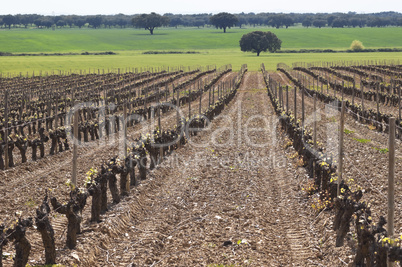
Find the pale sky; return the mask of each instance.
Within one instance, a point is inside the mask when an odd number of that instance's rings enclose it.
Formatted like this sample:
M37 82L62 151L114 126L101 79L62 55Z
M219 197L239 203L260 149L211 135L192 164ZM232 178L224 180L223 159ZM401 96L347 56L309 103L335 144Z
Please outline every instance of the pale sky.
M155 12L161 14L167 13L180 14L190 14L228 12L234 13L247 12L259 13L264 12L278 12L315 13L324 12L328 13L337 12L346 12L369 13L387 11L391 11L402 12L402 0L339 0L335 1L315 0L254 0L238 1L234 0L230 1L202 0L193 1L187 0L100 0L93 1L79 0L61 0L56 1L42 0L2 0L0 3L0 15L11 14L22 14L63 15L73 14L82 15L104 14L105 15L122 13L128 15Z

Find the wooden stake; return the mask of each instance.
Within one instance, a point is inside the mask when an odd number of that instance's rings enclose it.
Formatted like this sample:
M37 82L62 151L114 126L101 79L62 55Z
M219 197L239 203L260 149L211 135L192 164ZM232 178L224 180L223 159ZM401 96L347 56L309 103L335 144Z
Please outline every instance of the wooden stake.
M340 122L340 128L339 147L339 153L338 175L337 192L337 196L341 195L340 194L340 184L342 180L343 172L343 145L344 129L345 109L345 101L342 101L341 117Z
M294 90L294 115L295 123L297 123L297 88L295 85Z
M286 111L288 114L289 110L289 86L286 86Z
M4 97L5 105L5 115L4 113L5 121L5 136L4 134L5 142L5 170L8 169L9 163L8 146L8 137L9 133L8 124L8 90L6 90L5 93L5 99Z
M56 99L56 105L55 120L55 128L57 131L58 125L58 106L59 98L59 94L57 94Z
M188 96L189 110L189 121L191 118L191 101L190 97L191 93L191 90L189 90ZM219 90L218 93L219 95Z
M180 115L179 110L180 112L179 106L180 108L179 95L179 88L177 88L177 106L176 104L177 110L177 126L179 126L180 120Z
M401 120L401 88L399 85L398 90L398 104L399 116L399 120Z
M161 109L159 93L158 92L158 125L159 133L160 137L162 135L161 120ZM161 145L160 150L159 164L160 163L163 161L163 148ZM159 92L159 88L158 91ZM159 73L159 70L158 71Z
M314 116L314 127L313 125L314 129L313 140L313 146L315 152L317 149L317 129L316 112L316 100L317 98L315 93L314 96L314 114L313 112Z
M302 91L302 129L304 132L304 128L305 112L305 100L304 102L305 90L303 86Z
M74 114L73 134L74 138L73 143L73 162L72 179L72 183L75 187L77 184L76 180L77 176L77 166L78 146L78 127L79 113L77 109Z
M362 112L364 112L364 86L362 82L361 83L361 100Z
M200 93L199 99L200 97L199 102L199 114L201 117L202 107L202 103L203 89L201 89L203 88L199 89Z
M124 159L128 158L127 157L127 104L126 102L123 106L123 123L124 139L124 143L123 147L124 151Z
M161 114L160 109L161 111L160 104L160 90L158 87L158 111L157 109L158 113L158 128L161 134L162 131L161 126Z
M376 96L377 112L377 119L378 123L380 121L380 117L379 104L379 89L380 85L378 84L376 88Z
M392 238L394 234L394 212L395 206L394 208L395 203L394 196L394 187L395 165L395 118L391 117L389 120L389 162L388 186L388 210L387 229L388 237ZM394 263L388 262L388 266L393 266Z
M212 105L214 105L215 100L214 102L215 97L214 99L215 92L214 94L215 90L215 87L211 88L213 89L212 94Z
M211 89L210 87L208 91L209 93L209 97L208 102L209 100L208 105L208 109L211 105L210 101L211 103Z
M336 99L336 90L337 86L337 82L335 79L334 84L334 89L333 87L334 92L334 96Z
M341 99L343 102L344 98L344 81L342 81L342 92Z
M170 94L169 89L168 83L167 85L166 83L165 94L165 100L167 103L168 99L168 95Z

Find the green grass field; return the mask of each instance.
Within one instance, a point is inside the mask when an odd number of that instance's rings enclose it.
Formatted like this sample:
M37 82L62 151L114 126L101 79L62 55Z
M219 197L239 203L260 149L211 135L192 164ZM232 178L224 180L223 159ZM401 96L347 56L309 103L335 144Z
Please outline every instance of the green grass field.
M262 62L270 69L275 69L277 63L283 62L289 64L298 61L309 62L316 61L402 59L402 53L357 53L281 54L262 53L258 58L255 54L240 52L239 41L242 35L254 30L269 30L275 33L282 41L282 49L322 49L347 50L354 39L362 41L366 48L402 48L402 28L347 28L343 29L321 28L307 28L296 27L287 29L259 28L232 28L225 34L213 28L181 28L177 29L169 28L156 29L154 35L150 35L148 31L135 29L56 29L55 31L46 29L10 30L0 30L0 51L16 53L58 52L113 51L119 55L95 56L52 56L0 57L0 72L16 74L37 71L95 69L130 68L149 66L206 65L215 64L219 66L225 64L232 64L234 69L239 69L241 64L248 63L250 70L257 70ZM197 51L201 54L165 55L143 55L142 51L164 50Z

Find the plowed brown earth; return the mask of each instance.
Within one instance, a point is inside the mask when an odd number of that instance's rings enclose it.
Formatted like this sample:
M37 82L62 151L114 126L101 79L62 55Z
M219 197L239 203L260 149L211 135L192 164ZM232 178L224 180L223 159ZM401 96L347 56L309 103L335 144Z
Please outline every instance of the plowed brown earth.
M213 121L209 129L192 138L190 142L170 156L160 165L148 174L148 179L132 190L130 196L125 198L120 204L112 206L99 224L90 224L84 219L83 232L79 237L76 250L71 250L58 246L58 262L67 266L77 265L82 266L216 266L220 264L231 266L316 266L329 264L326 257L331 248L322 248L323 232L317 225L317 221L328 221L325 214L319 216L309 208L306 198L300 188L307 178L304 169L296 167L295 160L288 159L283 149L284 138L276 127L278 120L267 96L261 73L247 73L243 83L236 96L220 116ZM44 262L36 253L30 264ZM65 233L58 231L58 244ZM40 245L39 234L34 242ZM83 214L88 214L89 204ZM12 264L8 259L5 264Z

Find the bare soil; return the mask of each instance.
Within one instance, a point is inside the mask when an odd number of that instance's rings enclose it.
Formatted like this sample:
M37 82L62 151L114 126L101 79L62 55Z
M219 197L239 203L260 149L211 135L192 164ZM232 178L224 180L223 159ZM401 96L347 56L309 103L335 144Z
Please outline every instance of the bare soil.
M131 189L130 195L116 205L110 205L109 210L102 218L102 223L89 223L90 200L83 213L83 233L79 235L77 248L71 251L65 247L66 217L56 215L52 220L56 235L57 262L69 266L75 265L82 266L213 266L221 264L239 266L340 266L351 260L351 251L347 247L334 249L335 236L331 229L332 217L330 212L318 213L310 207L310 201L301 189L308 181L305 170L298 163L298 158L291 157L294 153L291 147L284 148L288 140L277 124L278 119L268 98L261 73L254 72L245 74L243 83L236 96L220 116L214 119L210 127L189 140L187 144L168 157L162 164L148 174L148 178L137 187ZM22 206L24 214L32 214L46 188L52 189L51 194L66 199L67 189L63 182L70 178L71 152L67 152L36 162L29 162L22 167L3 172L0 181L3 194L0 200L0 213L5 221L15 218L9 211ZM84 177L90 166L100 166L102 162L118 154L118 145L105 145L99 141L80 149L79 166L79 177ZM39 234L30 228L28 236L33 245L29 264L44 264L43 248ZM163 117L164 127L174 124L175 114ZM138 129L134 128L128 132L134 140L139 134ZM202 98L202 109L208 105L208 93ZM2 262L7 266L13 265L9 258ZM7 246L4 251L13 253L11 246ZM222 79L232 79L234 74L229 74ZM193 108L198 111L198 103Z

